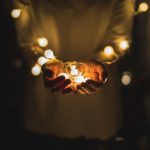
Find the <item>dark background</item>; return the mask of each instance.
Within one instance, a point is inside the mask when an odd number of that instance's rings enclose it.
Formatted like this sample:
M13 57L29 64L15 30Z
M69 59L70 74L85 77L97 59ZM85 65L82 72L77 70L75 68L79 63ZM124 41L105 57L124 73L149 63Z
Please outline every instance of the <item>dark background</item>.
M99 143L103 149L106 147L111 147L108 149L123 149L150 150L150 43L150 34L150 11L145 13L140 14L135 17L134 21L132 37L133 42L129 53L120 60L119 61L119 67L120 79L121 81L121 76L124 71L130 71L133 77L130 85L125 86L120 83L122 93L122 97L124 117L123 125L120 131L117 136L123 137L124 141L116 141L115 138L109 140L101 143L102 142L94 140L92 141L83 139L82 137L78 139L60 139L56 137L43 137L35 134L33 135L29 133L22 131L21 127L22 123L21 110L21 103L22 97L25 91L23 91L24 79L27 73L27 71L24 60L17 45L16 34L13 20L10 15L10 12L8 12L4 0L1 0L0 5L0 44L1 78L0 86L1 86L0 108L1 112L1 128L2 142L5 146L5 147L9 146L24 145L27 143L31 146L48 146L52 147L52 143L58 145L58 149L63 149L62 145L66 145L70 144L71 148L68 149L79 149L79 147L82 149L87 149L90 147L94 146L94 143ZM141 0L138 0L136 7L137 7ZM48 145L47 138L51 139Z

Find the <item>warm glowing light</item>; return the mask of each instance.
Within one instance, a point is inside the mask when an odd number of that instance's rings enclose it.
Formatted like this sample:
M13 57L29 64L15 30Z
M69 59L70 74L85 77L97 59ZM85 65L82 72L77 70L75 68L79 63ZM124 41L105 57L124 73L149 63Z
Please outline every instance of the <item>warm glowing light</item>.
M127 85L129 85L131 83L132 75L130 72L124 72L122 76L122 79L121 80L122 84Z
M114 51L113 47L109 46L106 46L104 49L104 53L109 56L111 56L114 52Z
M129 48L129 44L128 41L124 40L120 42L119 45L119 46L121 50L125 50Z
M49 49L44 52L44 56L49 59L55 59L55 57L52 50Z
M38 76L39 75L41 71L41 67L37 64L36 64L32 67L31 72L34 76Z
M39 45L39 46L44 47L46 47L48 44L48 40L44 37L40 38L38 38L37 41Z
M144 12L148 11L149 7L147 3L145 2L141 2L143 3L140 3L138 10L140 12Z
M21 14L21 9L13 9L11 12L11 16L14 18L19 18Z
M73 65L69 67L73 70L74 69L76 69L76 65Z
M38 62L40 65L44 65L48 60L44 57L43 56L38 58Z
M76 77L75 76L74 82L79 83L86 82L87 79L83 78L85 77L81 75Z
M69 75L65 73L61 73L57 76L64 76L66 80L67 79L69 78Z
M75 65L73 65L70 67L71 71L70 73L72 76L80 74L79 73L79 71L77 70Z

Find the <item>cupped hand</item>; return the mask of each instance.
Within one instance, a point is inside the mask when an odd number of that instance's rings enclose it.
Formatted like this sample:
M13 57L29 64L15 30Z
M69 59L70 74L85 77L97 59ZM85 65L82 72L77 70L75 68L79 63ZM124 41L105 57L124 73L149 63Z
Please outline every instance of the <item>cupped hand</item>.
M43 65L42 69L43 73L44 83L45 87L50 88L52 92L62 92L64 94L70 93L72 92L72 88L70 87L70 83L71 83L70 79L65 79L65 77L63 76L59 76L59 74L64 72L64 63L60 61L54 60L52 61L50 61Z
M81 62L82 66L81 64L79 68L78 68L80 72L82 72L85 78L89 78L88 79L87 81L80 84L79 83L76 89L78 90L75 92L82 94L90 94L94 93L99 89L100 89L105 82L107 78L108 74L107 73L104 65L100 62L93 60L89 60L91 61L87 61Z

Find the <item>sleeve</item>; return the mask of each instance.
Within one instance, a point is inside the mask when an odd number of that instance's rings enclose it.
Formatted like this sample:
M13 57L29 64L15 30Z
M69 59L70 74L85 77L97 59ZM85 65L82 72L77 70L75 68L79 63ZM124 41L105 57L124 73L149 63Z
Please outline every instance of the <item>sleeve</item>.
M103 39L102 43L99 48L97 53L96 54L96 59L105 63L111 64L112 63L119 59L118 58L122 56L128 51L131 41L131 34L133 19L133 17L135 13L134 8L135 0L117 0L114 6L111 19L106 33Z
M20 15L18 18L14 18L15 27L16 29L16 33L18 44L18 46L23 56L27 67L30 68L36 63L37 59L43 52L42 48L39 47L36 43L35 38L36 40L39 34L39 33L34 32L36 31L38 32L37 26L35 24L34 18L32 15L33 15L31 7L29 7L30 3L31 3L30 0L14 0L11 5L13 5L10 7L12 7L10 11L14 10L15 9L20 9ZM32 27L31 25L32 23Z

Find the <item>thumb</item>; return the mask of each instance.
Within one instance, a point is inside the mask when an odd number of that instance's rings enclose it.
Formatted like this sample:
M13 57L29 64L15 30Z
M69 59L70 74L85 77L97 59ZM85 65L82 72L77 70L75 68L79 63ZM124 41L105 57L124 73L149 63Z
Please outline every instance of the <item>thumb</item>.
M105 71L103 71L100 75L100 77L99 77L102 82L105 83L106 82L108 77L108 73Z

